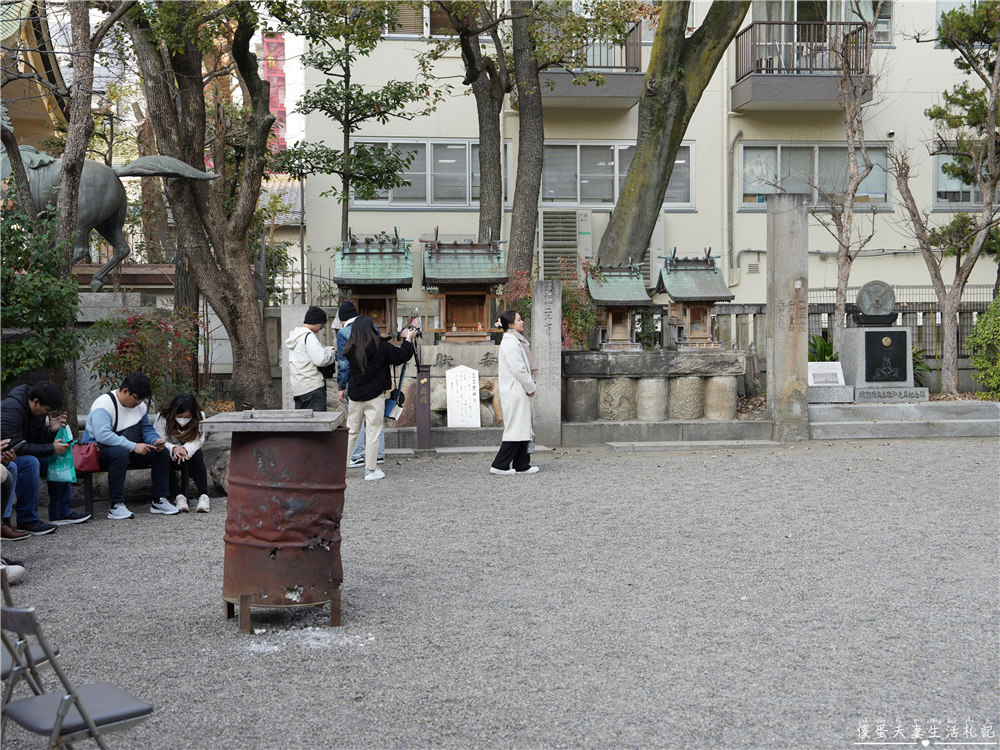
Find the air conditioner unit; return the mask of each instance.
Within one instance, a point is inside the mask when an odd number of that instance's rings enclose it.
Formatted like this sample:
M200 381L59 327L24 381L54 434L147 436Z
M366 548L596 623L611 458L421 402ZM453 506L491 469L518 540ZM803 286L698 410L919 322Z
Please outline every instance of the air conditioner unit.
M592 225L592 213L590 209L548 209L544 208L539 210L538 225L538 264L542 278L556 278L561 274L562 259L569 259L575 261L580 257L592 258L593 254Z
M664 266L665 261L661 256L667 255L666 248L666 239L664 214L660 210L641 268L642 276L646 281L646 286L650 289L656 286L661 270Z

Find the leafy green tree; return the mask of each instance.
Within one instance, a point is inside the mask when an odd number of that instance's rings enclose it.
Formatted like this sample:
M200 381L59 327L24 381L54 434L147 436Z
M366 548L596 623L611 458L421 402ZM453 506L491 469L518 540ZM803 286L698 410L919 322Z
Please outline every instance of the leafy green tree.
M636 154L627 173L617 204L601 241L598 255L601 266L626 262L636 248L647 248L664 198L676 155L691 117L726 50L738 31L750 5L749 0L734 2L715 0L709 9L704 22L690 37L685 36L689 4L686 0L662 3L639 108Z
M373 54L385 31L399 28L396 2L348 0L308 0L302 3L277 0L269 4L269 10L281 23L281 30L307 38L308 48L302 62L325 75L324 84L304 94L297 109L302 114L321 113L338 123L342 131L341 149L331 148L322 142L297 144L274 156L273 169L298 177L314 174L335 174L340 176L342 185L323 194L337 196L342 206L341 240L349 239L349 198L370 199L389 189L408 185L402 174L414 156L400 151L352 142L352 135L368 122L386 123L391 119L410 119L431 113L441 94L423 82L389 80L379 89L367 89L352 77L358 60Z
M32 229L32 219L18 206L9 206L2 211L3 254L0 258L0 316L5 330L15 329L19 334L4 340L0 352L2 363L2 386L5 391L16 381L39 369L56 369L73 360L80 347L80 338L75 328L78 304L77 283L75 277L58 272L66 249L55 242L55 218L37 218L43 231L36 235Z
M979 317L972 333L966 341L971 353L971 361L976 371L972 377L986 388L985 392L982 396L996 399L1000 397L1000 298L994 298L985 313Z
M928 108L924 113L935 122L937 152L951 157L953 163L945 168L947 173L977 187L982 199L981 209L977 213L958 214L946 225L936 230L928 226L926 216L919 208L909 186L910 167L908 153L890 153L891 170L930 275L942 316L941 387L943 393L958 394L958 315L963 290L979 257L990 250L994 230L1000 217L996 199L1000 178L1000 55L1000 2L987 2L942 13L936 42L955 53L955 66L969 78L942 93L942 103ZM945 285L941 270L944 259L935 254L935 246L954 250L956 271L950 287Z

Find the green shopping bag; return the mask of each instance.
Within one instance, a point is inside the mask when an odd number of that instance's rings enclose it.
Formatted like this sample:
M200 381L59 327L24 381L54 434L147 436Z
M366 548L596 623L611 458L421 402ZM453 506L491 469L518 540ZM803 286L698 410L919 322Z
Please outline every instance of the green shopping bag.
M51 481L76 483L77 479L71 447L61 455L54 455L48 459L47 479ZM56 439L61 439L67 444L74 442L69 427L64 425L57 433Z

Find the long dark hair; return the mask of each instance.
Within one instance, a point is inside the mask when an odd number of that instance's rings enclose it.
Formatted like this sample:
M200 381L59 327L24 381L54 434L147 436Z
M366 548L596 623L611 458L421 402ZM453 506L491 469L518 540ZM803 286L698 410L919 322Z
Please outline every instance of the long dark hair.
M195 397L189 393L183 393L178 395L169 403L160 409L160 414L166 422L165 436L169 439L185 443L196 439L200 431L200 424L202 417L202 411ZM190 413L191 421L186 425L182 426L177 423L177 415L186 412Z
M352 367L357 367L360 372L364 372L367 365L367 352L371 344L377 348L380 338L379 332L372 318L365 315L358 315L352 326L351 334L343 351L343 355L349 362Z

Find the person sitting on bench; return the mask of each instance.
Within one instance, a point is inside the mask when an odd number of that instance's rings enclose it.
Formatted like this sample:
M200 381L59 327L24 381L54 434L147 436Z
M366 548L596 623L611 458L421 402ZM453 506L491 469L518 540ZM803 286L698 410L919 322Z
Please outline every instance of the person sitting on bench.
M210 513L210 499L207 493L207 470L202 449L205 436L201 428L201 421L206 418L195 397L189 393L181 393L159 411L153 425L158 435L166 440L166 448L171 457L169 480L171 494L174 498L174 504L182 512L189 512L187 495L188 487L181 484L177 477L177 469L186 463L200 496L197 503L196 512Z
M125 378L118 390L99 396L92 405L87 420L82 442L95 442L99 445L101 470L107 471L111 507L107 517L112 520L132 519L134 515L126 506L124 500L125 475L128 468L151 468L151 477L155 498L149 511L154 514L174 515L180 511L167 499L170 456L165 450L165 441L159 437L148 419L145 401L153 390L147 376L134 372Z

